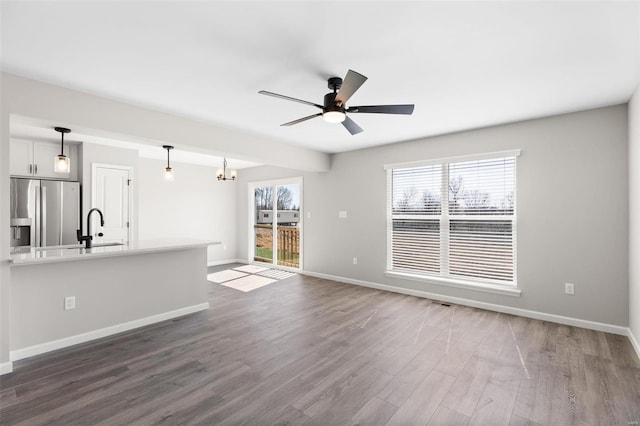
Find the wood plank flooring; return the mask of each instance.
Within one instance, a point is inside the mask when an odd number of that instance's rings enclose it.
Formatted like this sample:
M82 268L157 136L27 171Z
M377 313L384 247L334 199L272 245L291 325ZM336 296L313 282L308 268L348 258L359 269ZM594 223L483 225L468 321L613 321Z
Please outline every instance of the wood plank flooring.
M15 372L0 378L0 425L166 425L203 424L430 425L635 425L640 423L640 362L625 337L454 305L446 306L434 301L298 275L247 293L210 283L210 310L14 363Z

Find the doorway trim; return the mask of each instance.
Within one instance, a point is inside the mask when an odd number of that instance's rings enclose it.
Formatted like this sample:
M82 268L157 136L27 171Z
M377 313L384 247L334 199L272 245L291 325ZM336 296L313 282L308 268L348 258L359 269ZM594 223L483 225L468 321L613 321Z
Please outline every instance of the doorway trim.
M299 266L295 268L278 265L276 260L270 267L295 272L303 271L304 253L304 189L302 176L295 177L285 178L270 180L248 182L247 201L248 199L248 217L247 228L248 232L247 249L247 260L249 264L253 264L266 265L263 263L259 263L254 260L255 234L254 230L255 210L255 189L259 187L268 186L280 186L290 184L298 184L300 189L300 205L299 225L300 229Z

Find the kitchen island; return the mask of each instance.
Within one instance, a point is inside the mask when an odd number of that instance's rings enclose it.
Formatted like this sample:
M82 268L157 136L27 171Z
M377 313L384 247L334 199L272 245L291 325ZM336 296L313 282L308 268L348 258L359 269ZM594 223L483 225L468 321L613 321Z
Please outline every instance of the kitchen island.
M83 248L77 246L31 249L24 253L14 253L11 257L11 360L17 360L161 321L208 309L207 292L207 247L218 242L191 240L160 240L154 241L140 241L133 244Z

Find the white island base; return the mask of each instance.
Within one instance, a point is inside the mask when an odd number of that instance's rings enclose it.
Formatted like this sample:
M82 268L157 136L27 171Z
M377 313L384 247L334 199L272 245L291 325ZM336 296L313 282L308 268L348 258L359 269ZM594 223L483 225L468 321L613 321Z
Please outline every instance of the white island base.
M181 241L139 245L118 249L117 254L113 251L87 250L84 256L56 256L51 251L46 261L16 256L11 269L11 316L10 357L13 361L114 334L157 322L208 309L207 292L207 246L216 243L206 242ZM65 297L75 297L75 309L65 310Z

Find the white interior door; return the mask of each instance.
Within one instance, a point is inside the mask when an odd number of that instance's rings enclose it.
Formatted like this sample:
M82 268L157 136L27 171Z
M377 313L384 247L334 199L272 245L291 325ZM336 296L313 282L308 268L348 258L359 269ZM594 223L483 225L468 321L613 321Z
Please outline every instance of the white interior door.
M131 168L122 166L100 165L93 165L93 176L92 207L96 207L102 211L105 223L104 227L99 227L99 216L96 212L92 214L92 230L94 241L105 242L120 242L125 244L129 242L130 216L129 204L130 200L129 188ZM100 232L104 233L103 237L96 236Z

